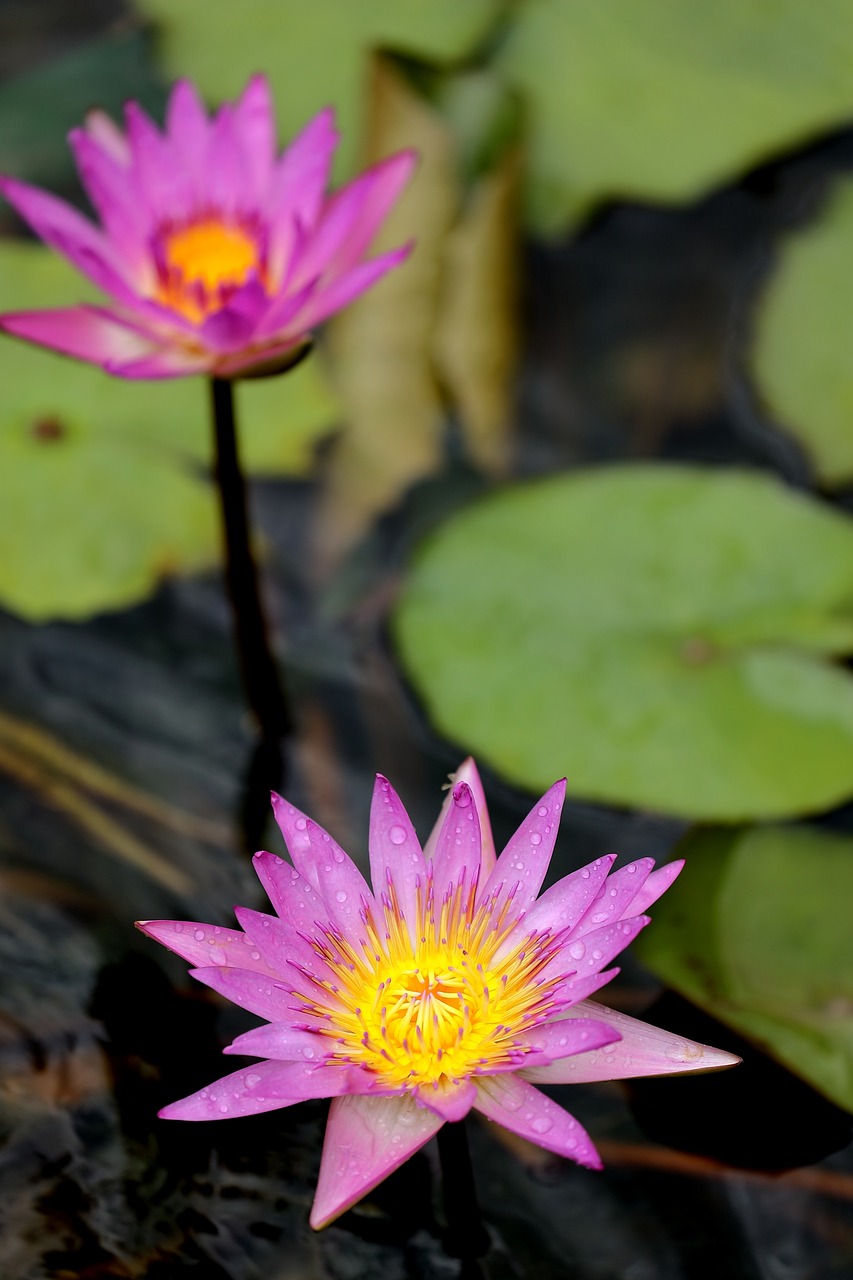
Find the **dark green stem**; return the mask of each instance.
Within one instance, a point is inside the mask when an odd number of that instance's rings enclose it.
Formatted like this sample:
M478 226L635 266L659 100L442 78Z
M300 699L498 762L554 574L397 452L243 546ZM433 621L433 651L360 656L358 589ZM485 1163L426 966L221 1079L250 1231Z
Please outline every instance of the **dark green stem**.
M259 769L257 758L250 771L250 782L258 771L264 775L257 785L265 787L272 773L281 773L281 740L291 732L291 716L270 646L260 596L257 571L251 550L246 488L240 464L235 422L233 387L231 381L215 378L211 379L211 397L215 442L214 474L219 492L225 553L225 576L232 609L234 630L242 683L248 704L258 727L260 741L255 754L264 766ZM250 795L245 807L256 807ZM262 804L266 807L269 795L264 795ZM278 785L280 779L276 776L271 785Z
M438 1132L437 1137L443 1184L442 1191L446 1229L442 1241L446 1254L462 1260L464 1275L472 1275L471 1264L488 1251L490 1243L489 1236L482 1222L474 1181L466 1128L464 1121L445 1123Z

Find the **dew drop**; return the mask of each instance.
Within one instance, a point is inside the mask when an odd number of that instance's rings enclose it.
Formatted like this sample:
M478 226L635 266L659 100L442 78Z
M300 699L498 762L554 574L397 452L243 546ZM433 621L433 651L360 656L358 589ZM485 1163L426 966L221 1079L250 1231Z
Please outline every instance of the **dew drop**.
M389 838L394 845L400 845L404 843L406 839L406 831L402 826L394 825L389 829Z
M616 1052L616 1043L610 1043L603 1046L601 1051L604 1055L611 1056Z
M223 966L227 964L227 953L220 947L212 947L209 953L209 957L213 964L216 965Z
M227 1113L229 1108L227 1102L221 1102L218 1107L219 1112L223 1114Z
M579 960L584 957L586 950L585 944L581 941L577 941L570 944L569 948L569 953L573 959Z
M608 911L598 912L591 916L591 922L595 924L600 924L608 919Z
M597 961L602 960L603 952L599 949L594 949L592 953L592 958Z
M531 1128L535 1132L539 1134L543 1134L549 1131L553 1126L551 1120L545 1117L540 1117L533 1121Z
M628 865L626 869L629 874L635 874L637 869L636 865L637 864L633 863Z
M577 1140L571 1138L566 1141L566 1145L568 1149L575 1149L577 1146Z
M183 932L183 924L180 922L175 922L174 926L175 932Z
M548 812L547 806L540 805L537 811L538 817L543 817L547 816Z
M255 961L260 960L260 954L257 950L253 950L250 954L250 958Z
M304 817L300 817L295 820L295 828L300 831L305 831L307 827L307 822Z
M521 1099L510 1093L503 1099L503 1105L507 1111L517 1111L521 1105Z
M247 1075L244 1080L245 1086L250 1089L255 1087L261 1081L262 1077L257 1074L253 1073Z
M338 903L343 903L347 900L347 896L346 891L340 890L336 892L335 898Z
M581 878L585 879L589 879L590 873L588 868L583 868L581 871Z
M196 929L194 932L194 936L197 941L204 941L204 931L201 929Z
M345 856L343 851L340 847L336 847L333 852L333 857L335 862L339 864L343 863Z
M541 844L542 836L537 832L533 832L530 837L530 842L533 846L537 846Z
M520 871L524 869L524 862L520 860L515 864L516 869Z

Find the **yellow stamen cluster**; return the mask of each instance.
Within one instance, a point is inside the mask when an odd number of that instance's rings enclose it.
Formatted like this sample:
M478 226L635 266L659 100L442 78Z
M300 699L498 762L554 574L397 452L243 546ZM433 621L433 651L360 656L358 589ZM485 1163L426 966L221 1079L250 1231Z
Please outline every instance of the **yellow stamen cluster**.
M161 276L157 290L157 300L197 323L222 305L225 293L239 287L253 271L264 277L257 240L245 227L211 216L165 232L162 241L162 257Z
M537 977L555 952L549 935L528 936L501 951L515 922L508 899L499 910L492 897L475 907L476 885L454 885L437 904L429 871L424 886L418 886L416 911L411 934L391 882L375 913L365 909L361 943L356 947L335 930L313 946L332 970L335 978L316 983L318 998L304 1005L305 1011L324 1020L323 1034L330 1038L330 1061L362 1066L376 1073L382 1086L419 1088L488 1073L507 1065L521 1065L531 1049L517 1037L553 1012L553 983L539 981Z

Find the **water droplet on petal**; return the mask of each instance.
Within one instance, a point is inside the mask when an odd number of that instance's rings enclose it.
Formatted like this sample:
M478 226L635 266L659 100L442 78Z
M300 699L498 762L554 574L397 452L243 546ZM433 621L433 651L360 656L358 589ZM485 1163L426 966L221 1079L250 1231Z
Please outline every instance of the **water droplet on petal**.
M547 806L540 805L537 811L538 817L543 817L547 816L548 812Z
M175 932L183 932L183 924L180 922L175 922L174 926Z
M581 941L577 941L570 944L569 948L569 953L572 958L579 960L584 957L586 950L585 944Z
M590 875L589 869L584 867L581 871L581 878L588 879Z
M537 832L533 832L530 837L530 842L533 846L537 846L541 844L542 836Z
M228 958L226 952L221 947L212 947L209 953L209 957L213 964L216 965L223 966L227 964L227 960Z
M261 960L260 954L257 950L253 950L250 954L250 958L255 961Z
M339 890L335 896L337 903L344 903L347 898L346 892Z
M406 831L402 826L394 825L389 829L389 840L395 845L400 845L404 843L406 839Z
M626 869L629 874L635 874L637 869L636 863L628 864Z
M548 1118L543 1116L534 1120L531 1127L534 1132L539 1134L543 1134L549 1131L553 1126L553 1122Z
M218 1107L219 1113L226 1114L228 1111L228 1104L225 1102L221 1102Z
M194 932L194 936L197 941L204 941L204 929L196 929Z
M599 949L594 949L592 953L592 957L597 961L602 960L603 952Z
M344 851L338 847L333 851L333 857L335 862L339 864L343 863L345 856Z
M252 1073L247 1075L244 1080L245 1086L250 1089L256 1086L260 1082L262 1077L260 1075Z
M591 916L591 923L600 924L608 919L608 911L598 912Z
M300 831L305 831L307 827L307 820L303 817L298 817L295 822L295 828Z

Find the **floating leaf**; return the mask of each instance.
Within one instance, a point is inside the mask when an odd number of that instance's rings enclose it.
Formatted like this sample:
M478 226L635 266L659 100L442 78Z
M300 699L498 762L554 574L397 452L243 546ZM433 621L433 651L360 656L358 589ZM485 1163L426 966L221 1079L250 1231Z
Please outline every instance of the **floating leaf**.
M773 417L802 443L811 457L818 477L828 485L849 483L853 478L853 366L850 355L853 345L853 306L847 289L839 284L853 278L853 184L844 180L816 225L791 236L782 251L781 261L770 280L758 313L751 365L760 391Z
M239 5L225 0L139 0L137 8L162 23L163 48L172 75L191 75L213 102L238 95L250 75L263 69L272 82L282 138L293 136L313 113L330 104L335 106L344 129L341 152L344 169L351 168L356 153L363 86L369 51L383 46L425 59L454 60L464 56L484 37L499 10L497 0L343 0L276 0L243 0Z
M688 836L681 850L688 863L674 889L656 906L654 927L646 932L638 945L643 961L666 982L712 1014L755 1041L841 1106L853 1111L853 970L850 963L850 904L853 900L853 838L807 827L770 827L731 831L699 831Z
M729 820L815 811L853 795L853 679L823 656L853 651L853 528L848 520L758 474L637 465L561 476L508 488L465 510L428 540L417 557L394 620L402 658L438 729L515 781L536 790L566 773L573 795L689 816Z
M581 217L595 201L612 198L677 201L688 199L783 150L847 121L852 109L853 25L845 0L803 4L798 0L722 0L701 6L690 0L530 0L519 9L500 58L501 71L527 97L530 113L531 211L539 227L555 229Z

